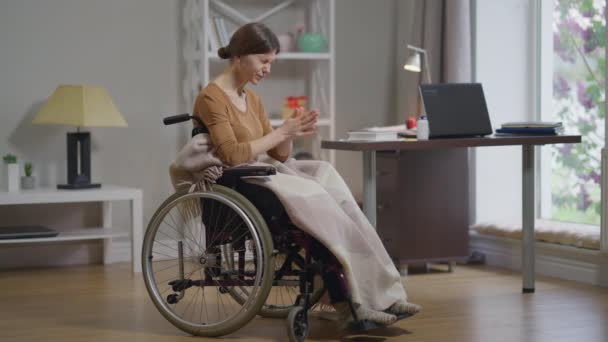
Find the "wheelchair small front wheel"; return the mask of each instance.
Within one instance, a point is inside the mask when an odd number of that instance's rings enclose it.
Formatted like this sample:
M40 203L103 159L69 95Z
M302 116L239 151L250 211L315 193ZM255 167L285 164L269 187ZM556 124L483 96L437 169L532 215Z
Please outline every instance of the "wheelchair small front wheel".
M289 340L292 342L301 342L305 341L308 335L309 331L308 319L306 310L300 306L294 306L289 312L287 319L287 328Z

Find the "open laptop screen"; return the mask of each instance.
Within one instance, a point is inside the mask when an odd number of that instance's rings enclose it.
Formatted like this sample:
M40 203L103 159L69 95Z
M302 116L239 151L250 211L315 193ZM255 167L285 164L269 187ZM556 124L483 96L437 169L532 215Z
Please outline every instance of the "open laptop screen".
M448 83L444 84L420 84L419 89L429 124L429 138L448 137L481 136L491 134L492 128L481 84L477 83Z

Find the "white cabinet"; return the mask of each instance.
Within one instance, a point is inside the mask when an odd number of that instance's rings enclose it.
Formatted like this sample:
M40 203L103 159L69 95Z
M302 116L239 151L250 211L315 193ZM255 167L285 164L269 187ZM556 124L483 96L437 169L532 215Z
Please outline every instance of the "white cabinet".
M141 272L141 250L143 238L143 222L142 193L140 189L115 186L104 184L101 188L76 190L61 190L54 188L39 188L31 190L23 190L15 192L0 192L0 205L18 205L66 203L102 202L102 223L100 227L75 227L62 229L57 237L45 238L15 239L0 240L0 246L11 244L50 243L65 241L92 240L103 240L104 263L110 263L110 251L113 238L131 236L132 266L133 272ZM114 201L130 201L131 223L130 231L122 227L112 227L112 205ZM0 217L0 226L3 221ZM37 214L33 211L32 216ZM45 224L41 221L40 226Z
M188 105L192 107L199 91L224 69L228 62L219 58L215 49L223 44L217 42L214 21L220 18L224 22L228 35L247 22L262 22L278 35L288 32L296 33L296 25L303 24L305 32L321 33L327 42L327 50L320 53L307 53L295 51L282 51L273 65L271 75L252 89L259 94L274 126L280 125L283 121L281 115L283 103L288 96L306 96L308 100L308 107L320 109L321 114L318 124L318 136L298 140L294 147L294 153L303 151L312 153L315 158L335 162L335 150L320 150L320 139L335 140L335 35L334 31L335 7L334 0L186 0L183 8L182 19L185 37L183 45L183 57L186 64L183 85L184 96Z

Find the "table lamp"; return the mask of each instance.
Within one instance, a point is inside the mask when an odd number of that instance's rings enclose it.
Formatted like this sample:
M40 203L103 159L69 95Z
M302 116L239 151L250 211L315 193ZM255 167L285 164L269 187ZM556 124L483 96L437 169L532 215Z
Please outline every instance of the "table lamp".
M430 73L430 67L428 61L427 55L427 51L424 49L407 44L407 48L414 51L414 52L407 60L404 66L405 70L416 72L420 72L424 70L423 69L421 58L422 54L424 58L424 68L426 68L427 83L432 83Z
M127 123L103 87L76 85L59 85L36 116L32 122L33 124L68 125L77 127L77 131L67 133L67 184L57 184L58 189L87 189L101 187L100 183L91 183L90 148L90 132L80 132L80 127L126 127Z

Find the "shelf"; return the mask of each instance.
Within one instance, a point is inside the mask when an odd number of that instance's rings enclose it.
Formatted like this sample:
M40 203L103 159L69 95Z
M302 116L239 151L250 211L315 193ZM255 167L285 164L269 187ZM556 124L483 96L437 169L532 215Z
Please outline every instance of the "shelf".
M290 52L280 53L276 56L276 60L330 60L332 54L328 53L312 53ZM210 60L217 60L217 61L221 60L218 55L214 52L210 51L208 55Z
M331 124L331 120L329 119L321 119L317 121L317 126L330 126ZM272 126L275 127L277 127L283 124L284 120L285 119L271 119L270 121Z
M128 200L142 197L142 190L131 188L103 184L100 188L92 189L66 190L62 190L55 188L38 188L30 190L22 190L15 192L10 192L0 191L0 205L35 204L64 203L87 202L95 202L121 200Z
M135 273L141 272L141 251L144 231L143 220L142 190L140 189L107 184L103 184L100 188L72 190L62 190L55 187L39 188L14 192L6 192L0 191L0 205L20 205L43 204L72 203L100 202L101 220L100 227L61 227L56 237L26 238L0 240L0 246L13 245L24 245L32 243L52 243L70 241L103 240L103 260L104 264L112 263L112 259L110 255L112 238L131 237L132 268ZM128 201L130 214L130 229L121 229L117 227L110 227L112 220L112 208L115 201ZM31 208L32 215L36 215L36 208ZM45 222L38 222L39 225Z
M0 240L0 245L5 244L20 244L35 243L52 242L73 241L92 240L112 238L125 237L129 237L129 232L123 229L111 228L96 228L92 227L90 228L78 228L70 230L60 231L56 237L38 238L30 238L10 239Z

